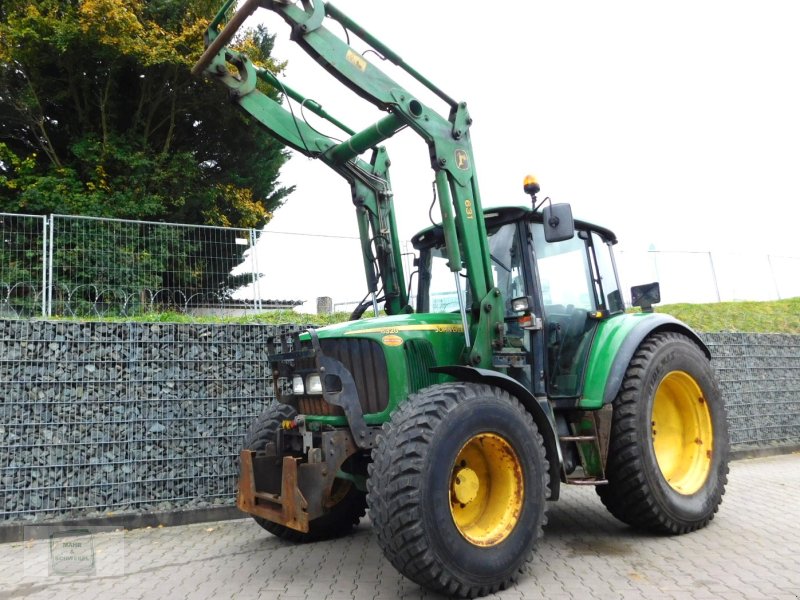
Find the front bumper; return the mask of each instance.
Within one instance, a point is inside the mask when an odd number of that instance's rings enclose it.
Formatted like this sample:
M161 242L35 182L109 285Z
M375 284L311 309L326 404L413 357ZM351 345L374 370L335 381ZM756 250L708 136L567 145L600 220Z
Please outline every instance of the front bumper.
M334 482L344 462L358 450L350 433L344 430L324 431L317 437L321 445L309 449L307 456L280 456L275 443L269 443L264 451L243 450L240 454L240 471L237 494L237 507L244 512L301 532L309 532L309 522L325 514L333 503L331 493Z

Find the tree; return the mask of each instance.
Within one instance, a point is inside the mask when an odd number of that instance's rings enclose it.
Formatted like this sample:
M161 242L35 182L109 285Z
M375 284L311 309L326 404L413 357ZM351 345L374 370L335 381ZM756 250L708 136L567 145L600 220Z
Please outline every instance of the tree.
M278 185L279 170L289 156L283 147L242 112L233 110L221 86L190 75L190 68L202 50L202 36L217 0L5 0L0 6L0 211L39 214L57 213L254 228L263 226L292 189ZM277 72L285 66L272 58L273 37L263 28L256 28L240 41L252 59ZM241 260L241 251L217 257L224 264L199 270L196 283L222 290L230 288L232 283L207 274L228 271ZM165 265L164 273L180 271L180 265ZM264 91L277 98L277 92L264 87ZM166 276L161 284L168 287L172 282ZM202 243L190 236L186 243Z

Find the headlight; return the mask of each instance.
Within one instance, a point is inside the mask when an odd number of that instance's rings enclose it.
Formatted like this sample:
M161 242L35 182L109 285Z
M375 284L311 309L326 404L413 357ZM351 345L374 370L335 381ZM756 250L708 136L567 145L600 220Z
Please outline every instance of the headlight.
M303 379L300 375L295 375L292 380L292 391L294 395L304 395L304 386Z
M305 384L306 394L322 394L323 392L321 381L319 374L314 373L307 376Z
M522 296L524 297L515 298L511 300L512 311L517 312L524 312L530 310L530 304L528 296Z

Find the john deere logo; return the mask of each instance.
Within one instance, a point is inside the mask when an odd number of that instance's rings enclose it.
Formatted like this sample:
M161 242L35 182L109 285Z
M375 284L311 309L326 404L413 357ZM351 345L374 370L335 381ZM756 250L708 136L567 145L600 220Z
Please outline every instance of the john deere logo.
M455 152L455 159L457 168L461 170L469 170L470 167L468 154L465 150L461 149L457 149Z

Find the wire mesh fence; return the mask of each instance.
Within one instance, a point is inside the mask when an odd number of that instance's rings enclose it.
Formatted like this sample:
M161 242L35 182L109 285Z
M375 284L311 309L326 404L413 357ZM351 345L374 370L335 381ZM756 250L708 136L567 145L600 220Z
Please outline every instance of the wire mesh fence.
M124 315L170 311L192 313L205 308L249 304L234 299L232 294L240 287L254 283L259 275L253 250L259 234L253 229L242 229L53 215L50 222L47 314L74 316L99 315ZM248 303L257 308L260 299L256 296Z
M800 257L794 257L759 254L740 254L716 252L668 251L626 252L619 252L618 261L623 281L632 285L653 281L660 281L662 303L706 303L741 300L773 300L800 296Z
M44 314L46 310L46 297L47 283L45 266L47 258L48 217L19 214L0 213L0 269L0 317L26 317Z
M262 276L255 247L263 232L252 229L232 228L57 215L41 216L0 213L0 317L65 316L71 317L126 316L172 311L193 314L210 311L261 310L264 306L257 283ZM247 294L236 294L246 288Z
M323 296L331 297L335 308L344 311L356 305L365 287L358 239L351 236L203 226L57 215L40 216L0 213L0 317L61 316L73 317L128 316L169 311L191 314L234 314L278 306L289 307ZM624 292L632 284L660 281L663 302L714 302L728 300L764 300L800 296L800 258L759 254L740 255L711 252L618 252ZM413 303L416 284L410 244L403 241L403 260ZM299 299L286 301L269 300L278 297Z

